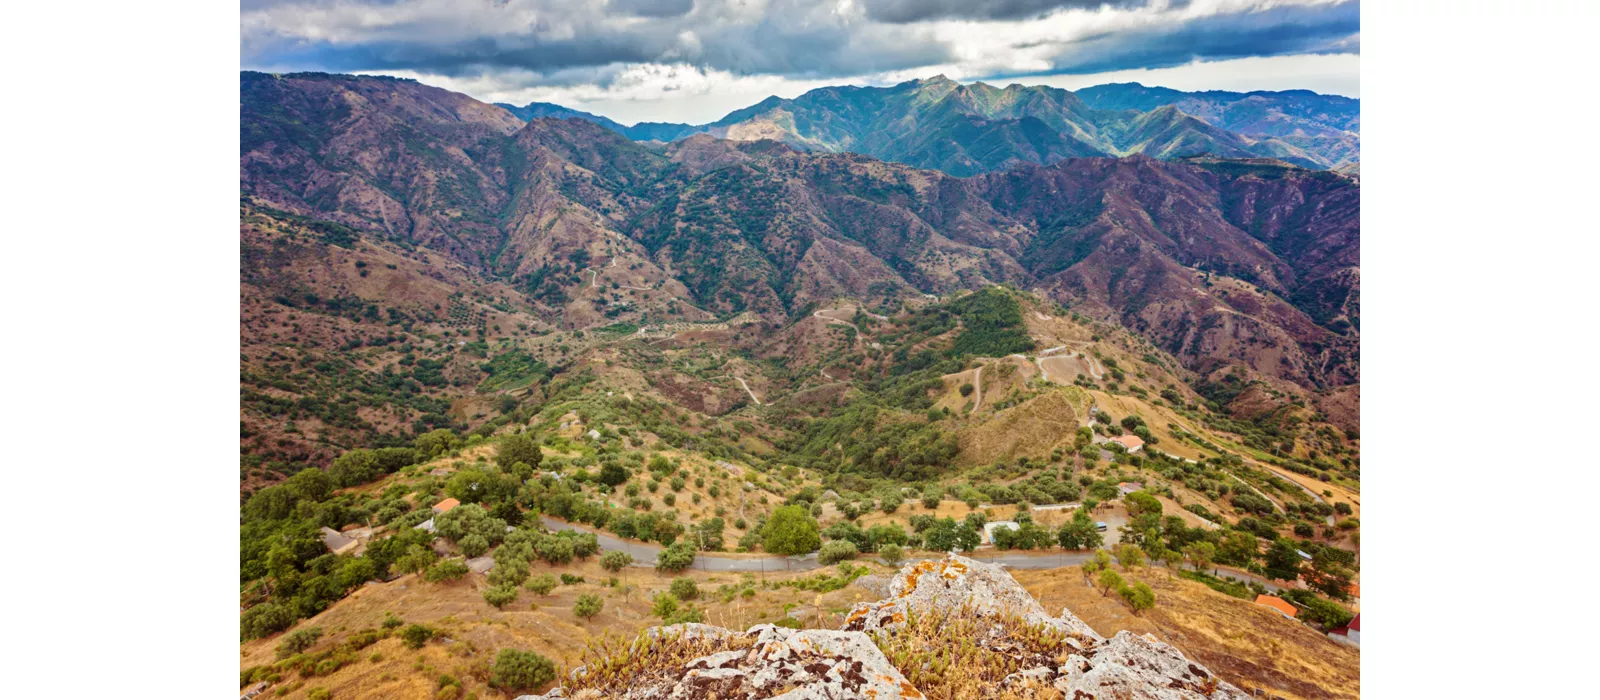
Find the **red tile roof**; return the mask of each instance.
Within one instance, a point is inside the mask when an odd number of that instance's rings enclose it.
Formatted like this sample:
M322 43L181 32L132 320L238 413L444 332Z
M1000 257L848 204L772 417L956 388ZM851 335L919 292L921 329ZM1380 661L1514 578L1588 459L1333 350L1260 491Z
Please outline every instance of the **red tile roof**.
M1292 605L1286 601L1280 598L1263 594L1258 596L1255 601L1256 604L1271 607L1287 617L1292 619L1296 617L1297 613L1297 609Z
M1114 437L1110 440L1119 443L1129 450L1140 447L1144 444L1143 440L1134 435L1128 434Z
M459 500L455 498L446 498L433 506L434 511L441 514L449 511L460 504Z

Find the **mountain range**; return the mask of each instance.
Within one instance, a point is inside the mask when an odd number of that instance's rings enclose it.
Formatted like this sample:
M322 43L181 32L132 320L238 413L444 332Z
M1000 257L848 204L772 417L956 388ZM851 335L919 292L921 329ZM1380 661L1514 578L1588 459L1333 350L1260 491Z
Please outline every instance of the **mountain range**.
M962 84L942 76L884 87L822 87L792 99L772 97L705 125L646 122L627 127L607 118L547 103L499 105L525 121L544 116L587 119L634 140L674 141L700 132L732 140L774 139L801 149L828 152L848 151L963 176L1004 169L1019 163L1048 164L1067 157L1145 155L1164 159L1202 155L1230 158L1269 157L1310 168L1329 169L1359 162L1359 100L1304 91L1235 93L1214 91L1193 93L1131 84L1104 85L1075 92L1049 87L1014 84L1000 89L981 82Z
M1359 382L1359 184L1351 177L1268 159L1077 157L966 177L848 152L798 150L777 139L724 139L701 133L667 144L636 142L589 120L540 117L526 123L504 109L408 80L316 74L273 75L241 73L241 194L263 205L440 253L517 289L536 316L561 327L580 328L605 321L722 318L747 312L778 325L831 298L846 297L877 303L1004 284L1038 291L1080 313L1126 325L1201 374L1236 366L1308 387L1325 388ZM1069 92L1031 89L996 91L927 80L877 93L855 88L813 92L806 104L825 102L817 93L951 104L952 95L1004 98L1011 114L1053 95L1061 113L1088 109ZM617 309L580 296L589 266L621 267L648 298ZM822 133L827 122L808 122L807 133ZM1019 130L1043 120L1016 119Z

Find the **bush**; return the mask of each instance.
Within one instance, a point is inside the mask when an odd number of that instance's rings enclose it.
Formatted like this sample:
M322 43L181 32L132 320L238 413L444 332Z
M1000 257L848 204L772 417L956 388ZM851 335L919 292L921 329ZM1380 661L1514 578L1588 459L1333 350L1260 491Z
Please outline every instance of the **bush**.
M818 557L819 564L829 565L855 558L859 552L855 544L846 540L834 540L822 545Z
M536 468L542 463L542 452L535 441L530 436L519 434L513 434L501 438L495 458L497 465L504 469L508 469L519 462L525 464L529 467Z
M425 580L432 582L454 581L463 577L470 571L463 561L451 559L438 562L427 570L424 576Z
M316 687L308 690L305 696L307 700L330 700L332 696L330 690L325 687Z
M514 585L502 585L489 587L483 593L484 600L491 605L499 609L512 602L517 598L519 591Z
M244 640L254 639L268 636L287 628L296 621L297 615L287 607L274 603L268 602L256 605L243 612L240 617L240 625L241 635Z
M585 581L584 577L577 575L567 573L559 574L562 585L576 585Z
M673 573L685 570L692 566L697 554L693 546L687 542L677 542L661 551L657 556L656 570L660 572Z
M695 599L699 596L699 591L693 580L686 578L678 578L673 580L670 587L670 591L672 595L680 600L687 601Z
M319 627L311 627L290 632L276 647L277 658L281 659L301 653L314 645L323 634L323 630Z
M510 649L502 649L495 660L491 673L491 685L512 694L534 690L556 679L556 671L554 663L536 652Z
M597 594L582 594L576 599L573 610L575 615L586 620L599 614L603 608L603 601Z
M412 649L420 649L430 639L434 636L435 632L429 627L419 624L411 624L404 629L401 633L401 637L405 646Z
M458 544L462 553L469 558L473 558L481 556L487 552L490 546L488 540L480 534L471 534L462 538Z
M894 544L887 544L879 547L878 552L879 558L887 565L893 567L897 567L904 558L902 547Z
M1152 589L1146 584L1142 582L1137 582L1130 586L1124 586L1119 590L1119 594L1129 606L1132 611L1136 614L1141 611L1153 607L1155 603L1155 597Z
M525 587L529 590L541 595L548 595L558 584L556 577L548 573L544 573L533 577L526 582Z
M600 563L603 568L614 573L619 572L633 562L633 557L625 551L607 551L600 559Z

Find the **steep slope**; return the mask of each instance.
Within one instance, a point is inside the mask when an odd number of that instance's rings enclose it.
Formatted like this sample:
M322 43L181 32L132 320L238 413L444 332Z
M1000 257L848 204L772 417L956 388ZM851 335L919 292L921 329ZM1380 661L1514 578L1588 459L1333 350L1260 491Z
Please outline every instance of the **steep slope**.
M1359 317L1359 185L1354 179L1273 160L1079 158L966 178L846 153L801 152L769 140L729 141L698 135L663 147L637 143L586 119L538 118L522 127L503 110L409 82L363 78L243 75L246 140L241 155L241 190L274 208L446 254L525 293L541 321L567 328L668 319L704 320L747 312L778 326L833 298L911 299L1001 283L1040 290L1086 314L1127 324L1201 374L1234 363L1314 388L1355 382ZM1063 142L1047 135L1044 118L1018 114L1045 105L1063 121L1085 110L1056 94L924 80L911 90L831 89L806 102L834 106L805 113L828 138L853 138L850 124L823 119L834 114L864 115L892 102L966 121L998 140L957 143L945 161L976 169L995 160L1060 155ZM1124 131L1106 128L1099 137L1128 137L1165 156L1181 156L1194 138L1231 149L1228 135L1168 107L1135 120L1144 126ZM1013 119L1002 130L951 105ZM898 144L885 127L859 142ZM912 151L936 153L931 142Z
M1359 100L1336 95L1325 95L1304 90L1239 92L1217 91L1187 92L1159 87L1147 87L1134 82L1096 86L1076 91L1076 95L1092 108L1104 110L1132 110L1148 112L1168 105L1210 124L1245 136L1274 139L1314 154L1330 168L1359 161L1360 135Z

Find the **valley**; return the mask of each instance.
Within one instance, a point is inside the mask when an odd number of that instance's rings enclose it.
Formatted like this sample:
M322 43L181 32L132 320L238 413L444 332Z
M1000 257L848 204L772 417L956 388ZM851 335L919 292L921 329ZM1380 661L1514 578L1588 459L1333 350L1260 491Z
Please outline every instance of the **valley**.
M707 132L638 142L592 120L505 109L407 80L333 75L241 73L240 352L241 688L264 684L279 697L519 697L560 683L510 684L496 670L500 649L529 650L568 672L597 647L624 643L649 626L697 622L839 630L852 606L877 600L902 564L933 565L949 551L1010 568L1028 593L1058 610L1064 604L1106 637L1124 629L1172 643L1237 685L1300 699L1359 696L1359 653L1326 636L1360 611L1359 183L1352 177L1250 152L1171 156L1094 152L1004 168L940 171L852 152ZM1268 593L1291 601L1297 620L1252 603ZM960 99L1003 100L983 85Z

